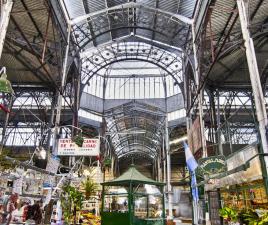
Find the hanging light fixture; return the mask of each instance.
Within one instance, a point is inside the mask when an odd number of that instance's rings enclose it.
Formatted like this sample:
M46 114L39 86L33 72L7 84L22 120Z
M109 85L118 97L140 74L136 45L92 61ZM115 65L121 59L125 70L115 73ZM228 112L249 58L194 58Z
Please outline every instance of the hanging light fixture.
M6 68L4 66L0 71L1 76L0 79L0 93L3 92L1 93L13 94L14 92L12 88L11 84L9 80L7 80Z

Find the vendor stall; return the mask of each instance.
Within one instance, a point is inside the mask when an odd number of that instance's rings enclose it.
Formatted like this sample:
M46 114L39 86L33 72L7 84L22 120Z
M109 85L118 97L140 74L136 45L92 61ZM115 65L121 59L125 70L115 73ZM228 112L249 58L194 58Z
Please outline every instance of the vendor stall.
M231 209L238 214L244 212L250 211L258 214L260 211L267 212L268 206L268 199L261 166L261 156L258 151L258 146L253 144L254 145L249 145L234 153L226 158L227 171L219 174L211 175L205 186L205 188L208 193L209 199L210 213L212 224L219 224L219 208L224 208Z
M119 177L111 181L103 183L101 216L102 218L102 225L164 225L165 216L163 188L164 184L153 180L146 177L136 170L134 166L131 166L128 171L127 171Z

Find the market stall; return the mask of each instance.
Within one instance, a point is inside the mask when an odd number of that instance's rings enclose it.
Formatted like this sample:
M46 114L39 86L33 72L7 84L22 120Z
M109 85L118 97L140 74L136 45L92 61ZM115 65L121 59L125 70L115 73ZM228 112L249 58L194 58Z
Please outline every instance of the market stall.
M164 184L153 180L146 177L136 170L134 166L131 166L128 170L119 177L111 181L103 183L101 216L102 218L102 225L164 225L165 221L164 196L163 189Z
M262 172L261 161L261 155L259 154L257 145L250 145L233 154L226 159L227 171L210 177L205 186L205 188L209 195L210 214L214 219L218 217L219 212L219 208L223 208L222 212L223 216L228 217L227 213L223 212L225 210L230 210L236 214L241 215L245 212L250 213L258 218L257 216L267 212L268 206L268 199ZM220 202L217 210L213 208L218 202ZM233 218L233 220L238 220L238 218Z

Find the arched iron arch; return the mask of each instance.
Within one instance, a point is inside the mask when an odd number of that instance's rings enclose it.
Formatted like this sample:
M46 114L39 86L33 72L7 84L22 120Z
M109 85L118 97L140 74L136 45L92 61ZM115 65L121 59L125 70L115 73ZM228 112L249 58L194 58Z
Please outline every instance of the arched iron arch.
M103 32L98 34L93 37L88 39L85 43L82 44L84 45L79 46L80 49L84 49L86 46L87 45L92 41L94 41L94 40L102 35L103 35L112 31L126 29L131 29L131 28L144 30L151 31L157 33L161 35L163 35L163 37L168 37L168 35L164 33L162 33L162 32L152 28L148 28L139 26L121 26L123 27L118 27L111 29L109 29Z
M140 136L136 141L136 143L139 143L144 146L148 146L148 147L152 146L152 147L156 148L157 147L157 143L154 142L152 138L151 140L149 137L144 136ZM116 148L120 146L120 144L130 141L130 140L132 140L127 137L123 137L125 138L121 138L114 146L114 148ZM153 144L154 145L149 145L151 146L145 144L146 145L141 144L142 143L144 142L149 143L149 144ZM159 140L158 143L160 143ZM134 141L134 138L133 139ZM137 141L138 140L140 141Z
M122 152L122 148L118 153L117 155L119 158L123 156L123 155L127 155L132 153L134 152L142 154L140 155L145 154L152 157L152 158L157 156L157 152L153 152L151 148L147 146L142 146L142 147L148 150L149 151L143 151L145 150L141 148L137 148L137 146L141 147L141 146L141 145L136 144L132 144L131 147L130 151L126 152Z
M84 74L81 77L82 83L81 87L81 91L82 91L91 78L102 69L112 64L123 61L137 60L151 63L162 69L170 75L174 79L174 83L178 84L183 94L182 77L177 76L182 72L180 65L182 64L182 60L176 55L154 46L146 44L142 45L138 44L135 45L131 42L120 42L115 46L112 44L101 49L94 53L90 56L83 59L82 64L88 63L84 69L82 65L82 70ZM87 72L89 65L94 66Z
M165 38L165 40L171 41L175 39L179 40L179 45L184 46L187 40L188 36L188 32L192 23L192 20L186 17L181 15L175 14L162 10L158 8L154 8L138 3L132 2L123 4L103 10L97 11L87 15L84 15L71 21L73 28L74 35L76 43L80 48L83 48L94 39L102 34L106 33L118 28L123 29L123 28L127 29L131 28L138 29L144 29L151 30L154 32L165 34L164 35L169 38ZM135 15L135 20L128 18L128 15L126 15L126 10L132 10ZM158 19L157 23L155 23L156 16Z

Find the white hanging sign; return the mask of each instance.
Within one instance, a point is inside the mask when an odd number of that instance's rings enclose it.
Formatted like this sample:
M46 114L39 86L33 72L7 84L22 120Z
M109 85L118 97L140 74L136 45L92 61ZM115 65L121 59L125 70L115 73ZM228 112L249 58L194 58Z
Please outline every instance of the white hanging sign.
M83 145L82 147L78 147L70 138L67 138L63 139L59 139L58 146L58 151L57 155L76 156L97 156L99 155L99 151L100 145L99 139L84 139Z
M60 163L60 159L57 157L53 155L50 155L48 158L47 166L46 167L46 171L53 173L55 173L56 174L58 170ZM54 177L50 175L45 175L44 184L43 182L43 187L52 187L54 182Z

